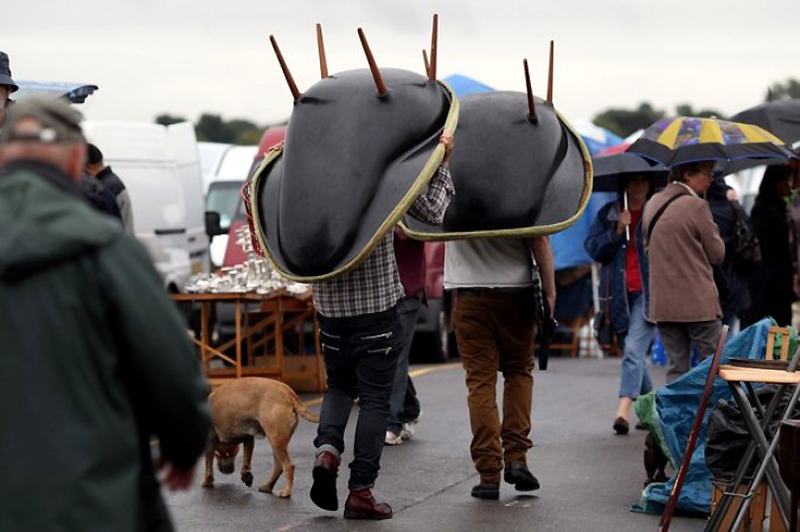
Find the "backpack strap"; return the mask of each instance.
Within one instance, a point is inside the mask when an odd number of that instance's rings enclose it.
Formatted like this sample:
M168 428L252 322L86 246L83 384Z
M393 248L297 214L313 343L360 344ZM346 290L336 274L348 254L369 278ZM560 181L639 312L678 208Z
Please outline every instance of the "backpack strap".
M648 243L649 242L656 223L669 205L680 197L689 195L689 192L682 192L670 198L662 205L654 215L648 227L647 236Z

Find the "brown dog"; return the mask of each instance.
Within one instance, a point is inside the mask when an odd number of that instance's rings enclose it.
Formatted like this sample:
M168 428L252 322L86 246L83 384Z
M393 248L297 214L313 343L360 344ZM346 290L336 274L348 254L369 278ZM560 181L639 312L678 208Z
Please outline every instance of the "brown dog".
M310 421L319 423L319 415L309 411L292 389L285 384L268 378L247 377L224 384L211 393L209 397L213 426L206 452L206 470L202 487L213 487L213 459L216 454L219 471L224 474L232 474L235 468L234 462L240 444L245 445L240 478L249 488L252 484L251 462L255 438L267 437L273 450L274 466L270 479L258 489L264 493L271 493L281 473L285 472L285 488L276 495L282 498L291 497L294 475L294 466L288 453L288 445L299 421L298 414Z

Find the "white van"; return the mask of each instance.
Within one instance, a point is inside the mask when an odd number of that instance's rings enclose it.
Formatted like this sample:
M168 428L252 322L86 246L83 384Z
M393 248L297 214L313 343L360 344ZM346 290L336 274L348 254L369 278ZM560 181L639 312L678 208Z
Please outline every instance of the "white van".
M203 185L204 195L207 191L208 187L219 167L226 153L233 145L228 143L223 143L203 141L198 141L197 146L199 156Z
M194 127L191 123L185 122L171 125L166 127L180 177L186 212L186 239L193 273L210 272L209 238L206 231L204 208L204 192L201 173L201 169Z
M103 152L104 160L121 178L129 192L133 210L135 234L149 251L168 291L179 292L192 273L207 272L209 268L208 241L203 210L202 185L195 135L191 124L183 123L166 127L158 124L86 121L82 125L88 140L97 146Z
M205 200L205 210L220 213L220 227L225 233L213 238L210 251L211 263L216 267L221 267L227 247L227 232L234 217L237 206L239 202L241 188L248 176L253 166L255 157L258 151L258 146L242 146L230 145L222 151L219 145L206 146L212 143L199 143L201 152L210 152L208 158L205 154L201 160L213 163L213 168L205 168L201 171L209 176ZM216 150L216 156L212 156Z

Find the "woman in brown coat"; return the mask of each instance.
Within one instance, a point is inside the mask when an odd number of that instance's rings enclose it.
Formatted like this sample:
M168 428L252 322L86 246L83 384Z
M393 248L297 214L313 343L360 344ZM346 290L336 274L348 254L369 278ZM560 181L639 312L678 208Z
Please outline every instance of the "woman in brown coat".
M712 182L714 162L704 161L677 166L670 170L671 183L661 192L653 196L644 207L643 227L650 266L650 318L656 322L669 359L667 381L671 382L688 371L692 343L699 348L701 360L712 353L721 331L721 309L717 289L714 282L712 265L720 264L724 257L725 247L706 201L702 198Z

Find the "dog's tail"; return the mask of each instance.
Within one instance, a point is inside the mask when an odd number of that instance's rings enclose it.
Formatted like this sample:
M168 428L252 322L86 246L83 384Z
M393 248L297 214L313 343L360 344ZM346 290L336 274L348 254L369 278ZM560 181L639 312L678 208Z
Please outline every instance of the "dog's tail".
M320 419L319 414L311 411L303 403L294 391L290 387L291 398L295 411L301 416L307 420L315 423L319 423Z

